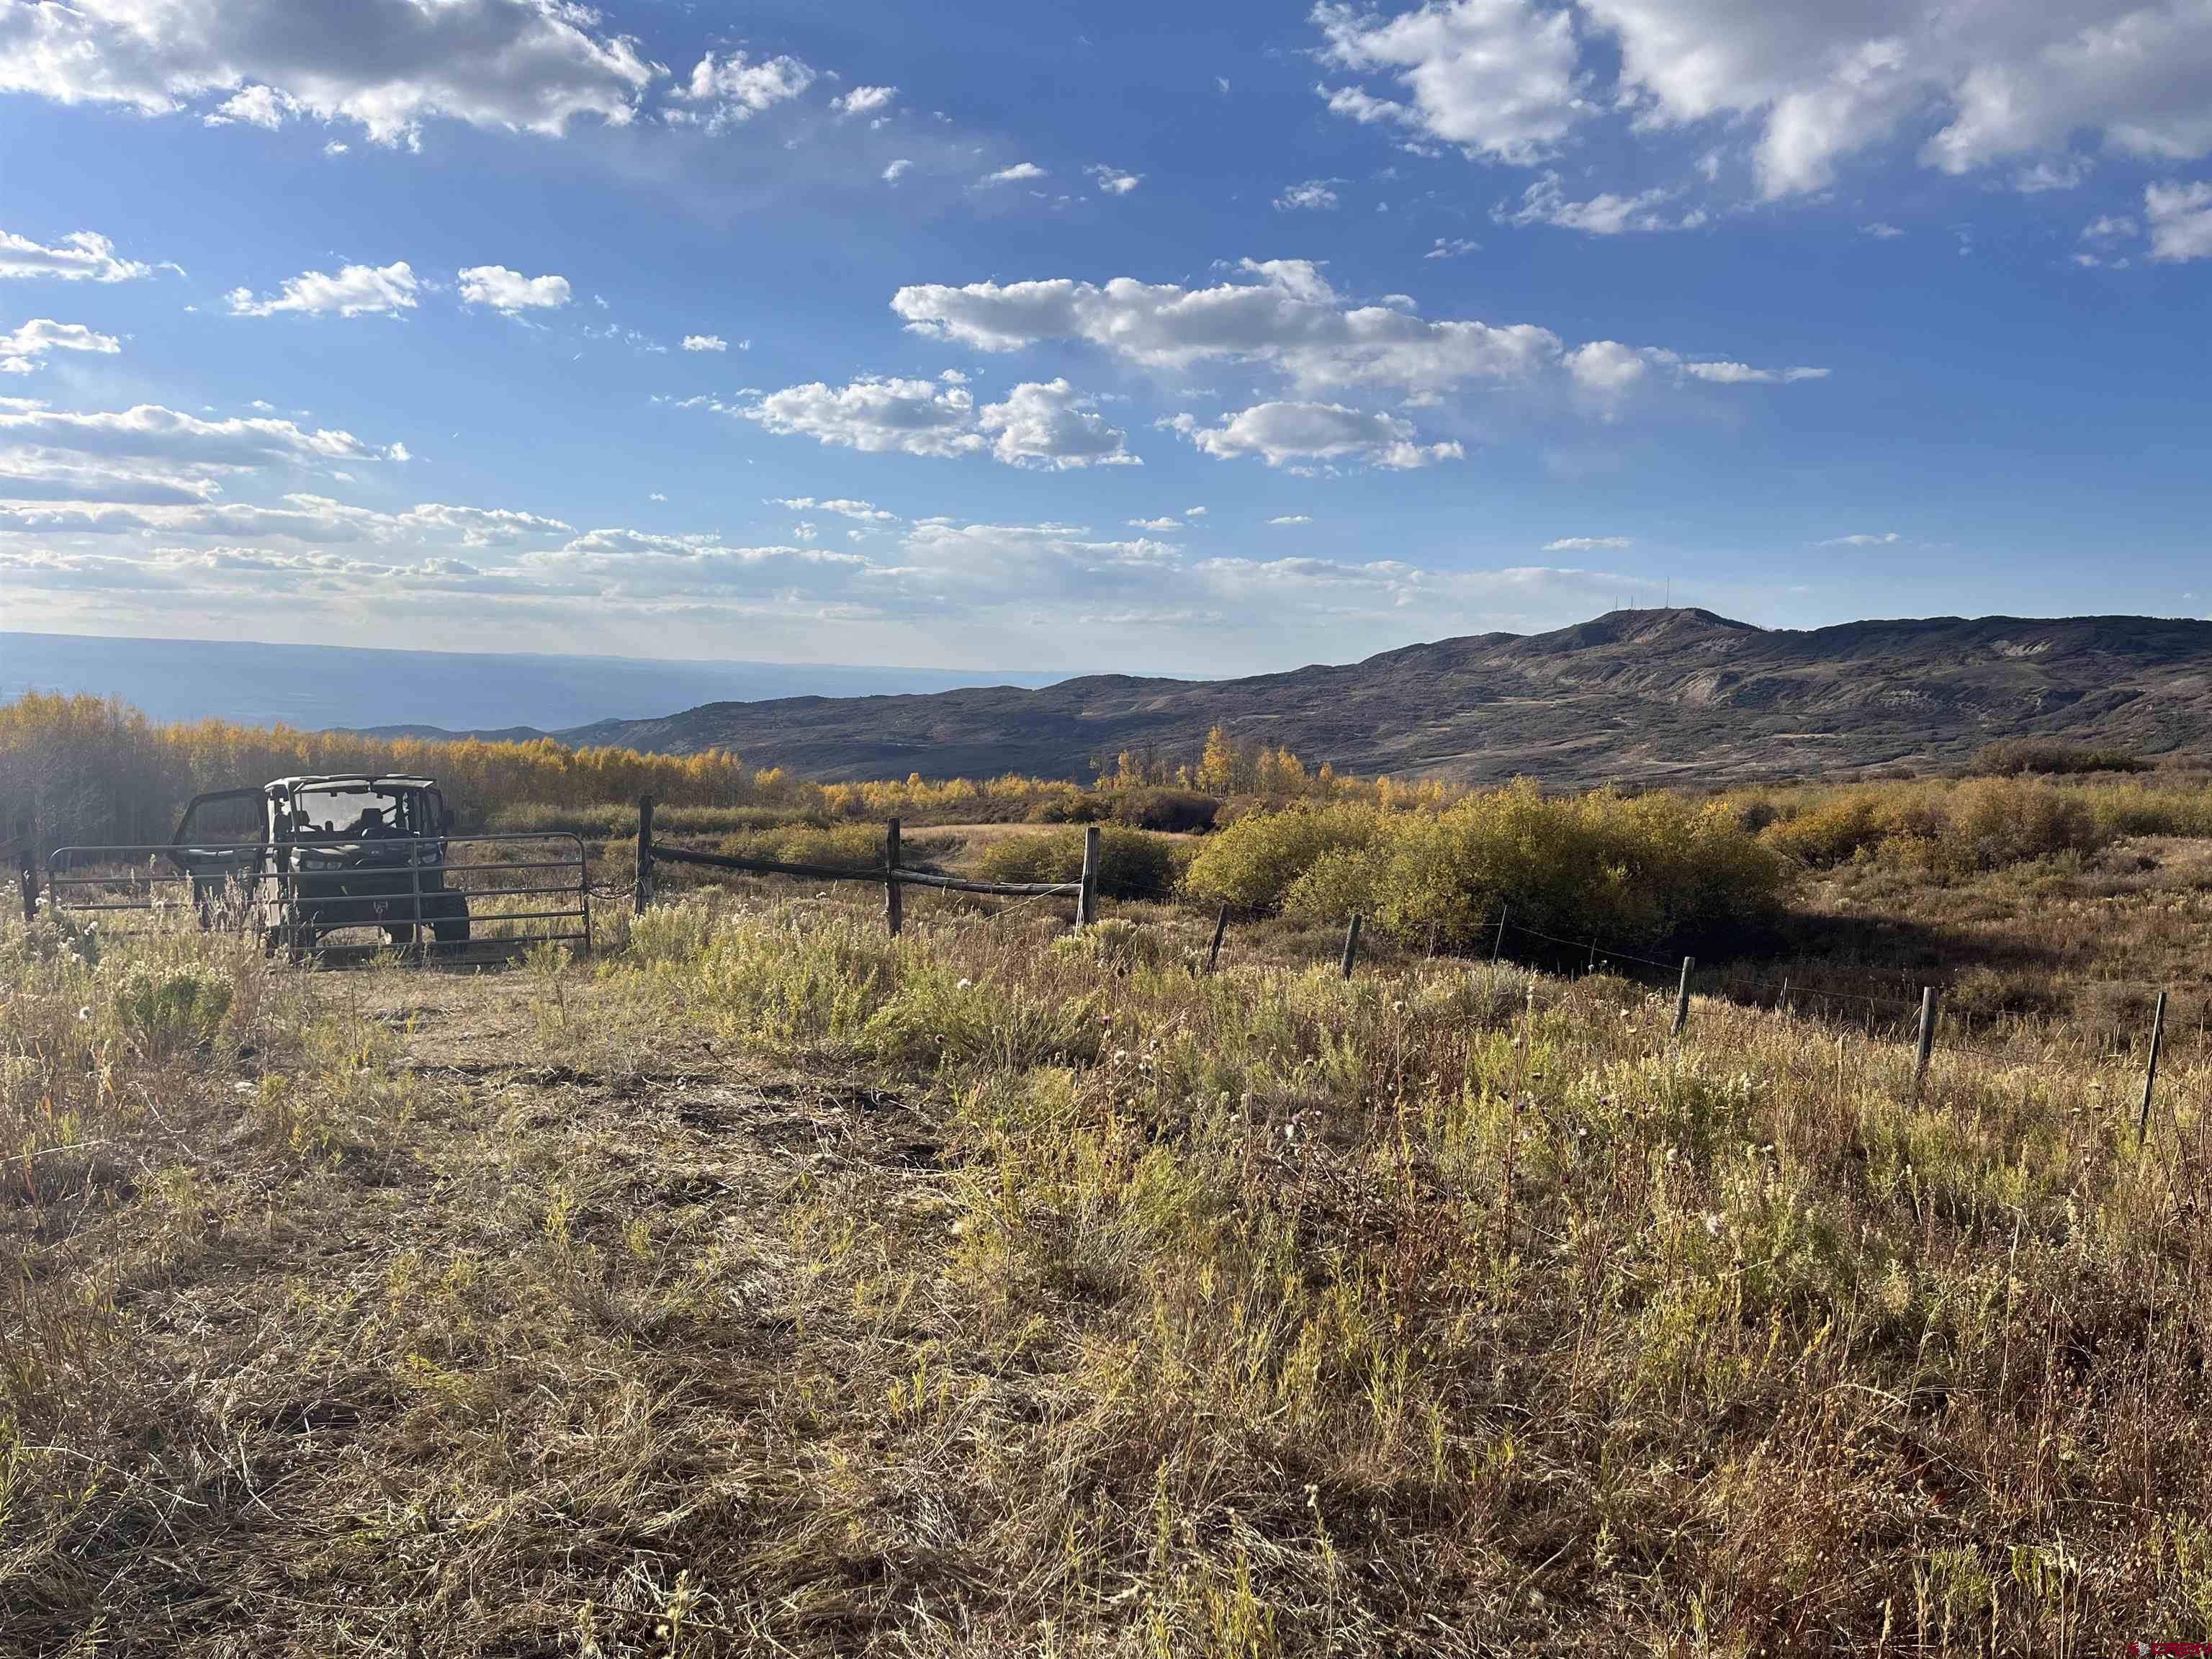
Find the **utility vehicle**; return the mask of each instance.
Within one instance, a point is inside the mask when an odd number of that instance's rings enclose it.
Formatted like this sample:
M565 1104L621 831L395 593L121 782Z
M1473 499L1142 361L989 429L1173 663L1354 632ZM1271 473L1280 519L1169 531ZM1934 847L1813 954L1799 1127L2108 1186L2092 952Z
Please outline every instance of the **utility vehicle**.
M226 915L260 927L270 947L306 951L328 934L351 928L380 929L395 946L416 945L425 932L440 945L465 945L471 931L466 896L446 885L447 853L454 818L434 781L408 775L329 775L280 778L258 787L204 793L191 801L171 842L169 857L191 875L196 903L205 922Z

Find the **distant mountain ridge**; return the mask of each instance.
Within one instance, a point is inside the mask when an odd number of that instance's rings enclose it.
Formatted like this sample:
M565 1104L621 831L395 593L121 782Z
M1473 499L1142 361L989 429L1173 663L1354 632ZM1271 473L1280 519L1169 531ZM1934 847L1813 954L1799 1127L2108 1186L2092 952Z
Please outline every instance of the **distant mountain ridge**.
M684 754L715 747L821 780L1022 773L1085 780L1123 749L1194 759L1211 726L1348 771L1493 782L1523 774L1564 785L1838 775L1885 766L1954 764L1994 738L2033 736L2212 761L2212 623L2132 617L1880 620L1803 631L1762 629L1699 610L1623 611L1539 635L1489 634L1406 647L1355 663L1212 682L1092 675L1039 688L977 687L928 694L709 703L659 719L602 721L554 733L562 740Z
M453 727L525 736L586 722L724 700L824 693L843 696L937 690L997 680L1037 686L1054 678L1050 673L886 668L837 665L667 660L514 653L415 651L348 643L287 644L239 640L142 639L0 631L0 702L31 690L115 697L162 721L216 718L254 725L283 723L307 729L370 728L422 733Z

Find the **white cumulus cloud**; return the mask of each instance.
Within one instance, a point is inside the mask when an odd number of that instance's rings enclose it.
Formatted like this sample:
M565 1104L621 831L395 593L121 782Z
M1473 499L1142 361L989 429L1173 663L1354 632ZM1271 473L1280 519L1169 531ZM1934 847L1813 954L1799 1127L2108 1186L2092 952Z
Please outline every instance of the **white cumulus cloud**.
M1276 401L1257 404L1223 419L1219 425L1208 428L1187 413L1164 422L1206 453L1222 459L1257 457L1273 468L1303 462L1353 461L1399 471L1462 457L1462 446L1454 441L1421 446L1412 422L1394 415L1363 412L1340 404L1311 402Z
M986 449L988 441L975 429L974 399L964 388L927 380L864 376L837 388L818 381L770 393L739 413L772 433L811 436L823 444L873 453L900 453L946 458Z
M727 343L720 337L710 334L700 335L686 335L681 342L683 350L694 353L722 353L727 351Z
M1827 187L1849 158L1934 129L1917 149L1919 164L1957 175L2009 163L2017 189L2067 188L2094 161L2071 146L2159 161L2193 159L2212 152L2212 9L2201 0L2070 0L2070 3L1931 6L1908 0L1430 0L1393 13L1326 3L1312 12L1330 76L1317 90L1340 115L1391 129L1412 143L1455 146L1482 160L1533 166L1559 155L1584 127L1607 121L1631 140L1708 125L1742 151L1762 195L1778 198Z
M461 300L467 304L489 307L510 315L525 310L557 308L569 304L573 294L567 278L553 274L527 278L519 272L497 264L462 269L458 274Z
M990 185L1033 181L1049 176L1046 169L1032 162L1022 161L987 174L981 181L984 185Z
M1437 391L1477 380L1511 380L1532 374L1557 356L1560 342L1547 330L1527 325L1496 326L1480 322L1427 322L1401 307L1348 305L1338 297L1316 265L1301 259L1246 263L1246 272L1260 280L1195 289L1122 277L1102 284L1066 280L902 287L893 297L892 308L915 331L985 350L1010 351L1050 340L1084 340L1146 367L1181 369L1207 360L1252 362L1275 368L1301 386L1316 389L1385 384L1418 391Z
M1340 198L1334 186L1342 180L1316 179L1288 186L1275 198L1273 205L1280 211L1327 211L1335 210L1340 204Z
M256 84L244 88L204 118L208 125L223 125L239 122L276 131L296 107L290 97L271 87Z
M381 268L359 264L344 266L336 276L313 270L287 280L277 296L258 299L246 288L235 289L227 298L233 313L261 318L284 312L353 317L366 314L393 314L416 308L418 282L409 263L402 261Z
M234 526L260 509L217 504L227 483L243 476L279 468L298 469L410 459L404 444L375 445L342 429L306 428L278 417L208 418L147 404L117 410L63 410L21 400L0 399L0 501L64 503L84 508L127 507L174 514L187 508L223 513ZM111 528L129 528L110 514L102 520Z
M841 388L818 383L784 389L729 410L775 433L811 436L825 444L875 453L894 452L941 458L988 452L1009 465L1065 470L1098 465L1139 465L1127 447L1125 433L1113 427L1066 380L1018 384L1002 402L976 407L973 394L957 381L861 376ZM804 497L778 500L799 511L800 504L872 520L878 512L866 502L819 502Z
M224 119L274 125L295 112L324 121L355 123L379 143L412 143L432 118L557 136L581 116L619 125L630 120L657 71L631 40L601 31L597 13L567 0L358 0L305 12L296 0L83 0L72 4L0 3L0 92L27 94L64 103L116 103L153 115L201 107Z
M887 108L896 96L897 88L890 86L860 85L830 100L831 106L840 116L848 117L873 113Z
M770 504L783 506L793 511L820 511L871 524L887 524L898 522L898 515L866 501L843 498L820 499L806 496L784 498L769 497Z
M1493 216L1498 222L1520 227L1540 224L1598 235L1695 228L1705 222L1705 215L1699 209L1674 215L1663 210L1676 192L1657 188L1627 196L1603 192L1580 202L1566 198L1559 174L1549 172L1526 190L1517 208L1500 207Z
M1323 60L1334 70L1384 79L1400 95L1378 97L1354 82L1317 88L1337 113L1455 146L1483 159L1525 165L1553 152L1587 111L1577 69L1578 47L1571 13L1513 0L1453 0L1389 16L1345 4L1318 4L1311 15L1324 36Z
M2144 213L2153 259L2178 262L2212 257L2212 181L2187 184L2154 184L2145 188Z
M0 230L0 279L46 277L111 283L149 276L151 267L118 256L110 238L82 230L64 235L56 246L43 246L26 236Z
M120 343L116 337L98 332L82 324L63 324L45 318L27 321L10 332L0 333L0 373L25 374L32 372L49 351L66 350L111 355L120 352Z
M701 114L695 116L689 111L672 112L672 118L703 118L711 131L743 123L776 106L799 98L816 81L816 70L797 58L782 55L755 61L742 51L718 59L711 51L702 58L672 94L681 103L696 106Z
M1004 464L1064 470L1098 465L1140 465L1139 459L1127 450L1126 433L1111 426L1063 377L1049 382L1018 384L1003 402L985 406L977 416L980 429L995 434L992 453Z
M1823 370L1745 370L1692 364L1671 349L1602 341L1570 348L1549 330L1535 325L1425 319L1404 296L1387 296L1384 304L1355 304L1340 296L1313 261L1243 261L1243 272L1255 280L1195 289L1122 277L1101 284L1065 279L905 287L893 295L892 309L916 332L976 349L1003 353L1061 339L1087 342L1146 368L1179 370L1211 360L1270 368L1305 393L1392 387L1425 403L1473 384L1527 382L1561 372L1577 388L1615 397L1659 366L1680 379L1817 379Z

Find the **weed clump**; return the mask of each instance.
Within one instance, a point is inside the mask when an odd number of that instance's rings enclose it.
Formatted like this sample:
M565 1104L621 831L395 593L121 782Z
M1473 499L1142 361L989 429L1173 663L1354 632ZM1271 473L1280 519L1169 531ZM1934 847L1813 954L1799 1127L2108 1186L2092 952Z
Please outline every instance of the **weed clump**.
M1055 940L1051 949L1061 957L1098 963L1117 972L1126 973L1136 969L1157 967L1167 959L1170 951L1158 933L1125 919L1109 918Z
M207 1048L213 1044L231 1007L233 991L228 979L210 965L196 962L169 964L132 961L115 981L110 994L111 1006L124 1037L148 1061L157 1061L180 1052Z

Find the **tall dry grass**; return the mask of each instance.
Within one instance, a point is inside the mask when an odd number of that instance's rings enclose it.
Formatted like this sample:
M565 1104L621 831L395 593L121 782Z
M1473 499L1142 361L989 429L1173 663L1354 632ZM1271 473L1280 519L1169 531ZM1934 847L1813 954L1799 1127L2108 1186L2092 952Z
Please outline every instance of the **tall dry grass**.
M0 1308L0 1539L12 1638L29 1647L726 1653L1449 1654L1576 1645L1658 1653L2089 1654L2127 1639L2203 1635L2212 1613L2204 1401L2208 1179L2203 1060L2179 1055L2138 1151L2129 1057L2050 1025L1938 1060L1916 1103L1906 1049L1705 999L1677 1047L1665 1003L1620 981L1426 963L1358 978L1259 966L1194 978L1181 921L1070 940L1050 917L916 914L901 941L840 904L697 896L639 919L597 963L545 952L509 977L295 974L194 937L84 953L10 927L0 1031L11 1301Z

